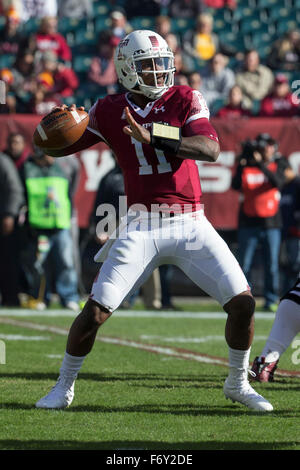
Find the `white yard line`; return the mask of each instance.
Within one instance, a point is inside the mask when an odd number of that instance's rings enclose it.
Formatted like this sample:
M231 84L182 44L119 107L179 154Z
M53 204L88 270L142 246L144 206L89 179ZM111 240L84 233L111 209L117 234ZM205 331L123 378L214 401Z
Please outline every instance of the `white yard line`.
M136 318L167 318L174 319L178 318L207 319L226 319L228 314L221 312L178 312L156 311L133 311L129 310L127 311L117 311L113 313L113 317ZM51 310L39 311L28 309L0 309L0 317L8 317L12 316L15 317L51 317L55 318L60 317L70 317L74 318L78 315L72 311L65 309ZM275 317L274 313L257 312L255 315L255 319L269 319L273 320Z
M97 336L96 340L104 343L113 344L120 346L126 346L154 353L182 359L191 360L204 363L208 363L213 365L228 366L228 361L224 358L207 355L192 351L174 347L173 348L133 341L121 338L102 336ZM53 326L42 325L31 322L26 322L8 318L0 318L0 323L18 327L41 331L47 331L47 332L65 336L68 334L68 329L61 328ZM300 372L296 371L277 370L276 375L286 377L300 377Z
M196 344L209 342L216 341L224 341L224 335L214 335L202 337L167 337L159 335L141 335L140 339L151 340L159 340L164 342L183 343L194 343ZM255 340L266 340L268 336L255 336Z
M50 340L50 337L42 336L27 336L23 335L5 334L0 334L0 339L10 341L45 341Z

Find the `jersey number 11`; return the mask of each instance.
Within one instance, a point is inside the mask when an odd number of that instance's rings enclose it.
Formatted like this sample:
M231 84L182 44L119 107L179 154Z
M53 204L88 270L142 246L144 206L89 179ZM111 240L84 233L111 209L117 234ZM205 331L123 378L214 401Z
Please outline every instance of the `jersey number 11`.
M153 166L149 165L144 154L143 150L142 143L131 137L132 142L135 147L136 154L140 165L139 170L139 175L146 175L153 174ZM164 173L172 171L171 164L167 162L166 158L162 150L154 149L159 163L158 163L157 167L158 173Z

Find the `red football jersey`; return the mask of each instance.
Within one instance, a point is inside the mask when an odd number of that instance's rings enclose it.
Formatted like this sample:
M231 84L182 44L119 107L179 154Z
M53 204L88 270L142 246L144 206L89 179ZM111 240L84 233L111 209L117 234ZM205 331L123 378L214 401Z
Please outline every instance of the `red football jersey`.
M129 207L134 204L143 204L151 211L151 205L172 204L178 205L182 208L187 203L193 211L200 205L201 188L197 164L194 160L179 158L171 154L158 150L147 144L142 144L124 133L123 129L127 124L124 109L128 106L135 120L141 125L149 129L153 122L166 123L173 126L181 127L183 137L195 135L203 135L214 140L219 141L216 132L209 122L209 111L201 93L186 86L174 86L164 93L162 97L152 102L148 103L144 110L129 100L129 93L113 95L109 95L103 99L99 99L91 109L89 114L90 120L88 129L98 134L111 148L123 172L126 192Z

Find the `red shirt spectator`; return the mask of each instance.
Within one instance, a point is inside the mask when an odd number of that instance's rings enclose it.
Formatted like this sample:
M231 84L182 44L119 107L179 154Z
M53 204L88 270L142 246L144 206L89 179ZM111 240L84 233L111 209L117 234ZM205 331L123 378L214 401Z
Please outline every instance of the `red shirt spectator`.
M52 93L58 94L62 97L66 97L74 95L74 90L78 88L79 82L77 77L74 71L58 61L56 54L50 51L46 51L42 56L40 62L40 72L48 75L52 77L53 83L49 84Z
M204 3L206 7L211 8L216 8L214 9L222 8L226 8L235 9L237 4L236 0L204 0Z
M40 28L35 35L36 48L42 52L49 51L49 50L55 53L59 59L66 61L71 61L72 56L71 51L65 39L61 34L57 32L57 17L44 17L41 22Z
M79 85L78 79L74 71L70 68L66 67L62 64L59 64L56 72L54 75L54 82L55 82L54 86L53 91L63 97L72 96Z
M243 96L241 88L237 85L234 85L231 89L229 93L229 101L227 105L222 108L217 112L216 117L225 118L238 118L244 116L250 117L252 113L248 110L243 108L242 104Z
M109 30L105 30L100 33L98 44L98 55L92 60L88 74L88 77L90 81L102 87L112 87L112 91L113 93L113 88L117 83L117 77L113 58L115 49L119 41ZM109 88L107 91L109 92Z
M267 96L262 100L260 112L260 116L277 117L291 117L299 114L299 105L294 98L292 93L290 91L288 80L286 76L282 74L278 74L275 79L274 85L272 93Z

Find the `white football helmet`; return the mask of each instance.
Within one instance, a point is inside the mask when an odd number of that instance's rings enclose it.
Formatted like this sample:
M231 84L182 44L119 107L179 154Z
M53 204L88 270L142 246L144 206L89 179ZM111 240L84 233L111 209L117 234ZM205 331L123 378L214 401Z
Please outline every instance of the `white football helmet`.
M135 93L141 94L153 100L157 99L163 95L174 83L174 75L175 71L174 64L174 56L166 41L159 35L153 31L145 30L138 30L132 32L122 39L116 48L114 60L119 81L125 88ZM143 78L143 73L153 74L153 85L145 85ZM146 70L142 69L147 65ZM163 76L163 83L161 78Z

